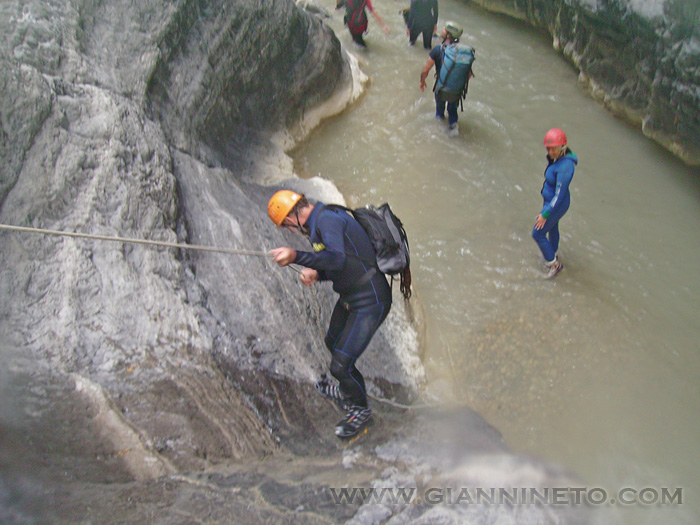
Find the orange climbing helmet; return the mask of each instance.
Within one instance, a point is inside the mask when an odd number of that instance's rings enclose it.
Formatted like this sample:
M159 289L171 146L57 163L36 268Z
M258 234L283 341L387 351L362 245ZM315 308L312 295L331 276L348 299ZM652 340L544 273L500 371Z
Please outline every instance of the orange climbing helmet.
M563 130L556 128L552 128L545 134L544 141L544 147L554 147L567 145L567 138Z
M268 214L270 218L277 226L281 226L283 222L297 203L303 196L291 190L280 190L273 195L269 201L268 206Z

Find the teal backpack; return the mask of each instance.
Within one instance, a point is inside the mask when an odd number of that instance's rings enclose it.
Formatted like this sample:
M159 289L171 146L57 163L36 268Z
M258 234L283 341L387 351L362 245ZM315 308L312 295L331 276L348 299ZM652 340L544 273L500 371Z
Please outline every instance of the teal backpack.
M452 102L465 98L471 73L472 65L475 59L475 50L467 45L457 42L443 47L442 56L442 63L437 78L434 90L443 101Z

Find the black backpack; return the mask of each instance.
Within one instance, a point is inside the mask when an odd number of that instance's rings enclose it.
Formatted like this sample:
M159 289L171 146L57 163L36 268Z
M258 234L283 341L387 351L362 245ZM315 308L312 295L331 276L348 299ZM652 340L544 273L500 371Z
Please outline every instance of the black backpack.
M392 211L387 203L377 208L370 204L363 208L351 209L343 206L331 204L323 208L343 210L351 214L360 224L367 234L376 252L376 261L372 262L381 272L391 277L393 286L394 276L399 276L400 282L400 291L407 300L411 295L410 250L407 235L401 221Z

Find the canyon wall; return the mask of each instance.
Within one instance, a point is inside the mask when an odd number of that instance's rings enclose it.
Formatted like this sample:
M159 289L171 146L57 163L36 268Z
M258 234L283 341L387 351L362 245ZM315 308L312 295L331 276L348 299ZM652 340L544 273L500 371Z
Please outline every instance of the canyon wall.
M579 72L579 80L592 96L616 114L639 126L645 135L661 144L690 165L700 165L700 42L700 3L691 0L470 0L483 8L519 19L550 32L555 48L561 51Z

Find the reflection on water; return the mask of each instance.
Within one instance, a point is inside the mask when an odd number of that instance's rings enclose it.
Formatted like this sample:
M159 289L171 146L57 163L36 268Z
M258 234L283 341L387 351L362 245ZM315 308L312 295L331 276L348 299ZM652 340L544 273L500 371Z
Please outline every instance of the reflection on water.
M514 450L557 461L574 469L587 483L614 491L626 487L684 487L684 506L614 508L624 523L696 523L700 517L700 458L696 450L700 437L700 307L700 235L700 172L686 167L588 98L577 84L576 74L552 49L547 38L518 25L448 1L440 2L441 22L452 18L465 24L464 42L477 48L474 79L460 121L460 137L448 138L445 125L435 120L432 94L418 91L419 74L428 54L420 47L409 48L396 2L375 0L374 5L393 30L387 38L371 20L367 51L354 48L337 12L328 23L359 58L363 70L372 78L368 93L352 110L323 124L295 154L296 169L301 176L319 175L334 181L351 205L389 201L406 226L411 239L414 282L428 317L425 357L431 391L446 400L464 401L498 427ZM541 204L539 194L545 162L542 138L547 128L563 127L580 160L572 185L572 207L561 223L561 257L566 267L553 283L539 279L544 269L530 231ZM321 3L332 11L331 0Z

